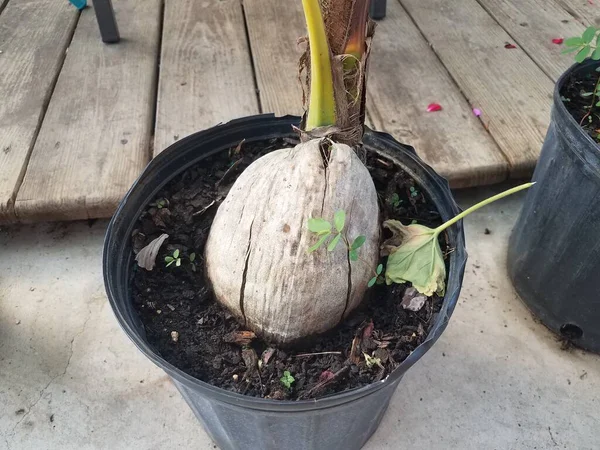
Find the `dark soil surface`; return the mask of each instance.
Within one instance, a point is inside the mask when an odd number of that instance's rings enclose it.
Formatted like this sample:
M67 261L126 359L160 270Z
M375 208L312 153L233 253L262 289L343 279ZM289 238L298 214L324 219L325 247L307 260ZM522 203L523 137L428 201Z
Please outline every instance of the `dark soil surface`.
M600 72L593 71L582 76L581 73L571 75L566 81L561 91L561 98L566 108L573 117L582 127L596 142L600 142L600 106L595 106L600 100L598 96L593 95L600 76Z
M134 304L145 326L149 342L164 359L196 378L222 388L247 395L277 399L308 399L363 386L385 378L425 339L442 300L438 298L428 299L418 312L406 311L400 304L406 287L402 285L377 285L369 290L363 305L335 329L310 341L303 348L279 349L270 345L243 328L212 296L204 276L203 259L204 246L218 204L240 172L255 159L275 149L294 145L293 141L286 139L239 146L191 168L171 182L142 214L132 237L135 253L164 232L169 234L158 255L155 267L151 272L134 265L132 285ZM386 161L369 155L366 162L377 187L383 219L394 218L409 224L413 221L433 227L441 223L438 213L409 177ZM165 258L172 254L179 249L180 266L175 263L166 268ZM367 366L363 352L380 359L381 365ZM280 380L288 370L294 380L289 389Z

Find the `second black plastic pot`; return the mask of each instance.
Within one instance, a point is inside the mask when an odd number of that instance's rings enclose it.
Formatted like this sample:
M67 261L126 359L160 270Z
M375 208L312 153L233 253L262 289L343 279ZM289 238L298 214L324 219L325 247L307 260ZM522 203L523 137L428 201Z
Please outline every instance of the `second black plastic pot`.
M362 388L344 392L315 400L295 401L280 401L248 397L215 387L194 378L165 361L148 343L143 326L133 306L130 285L133 257L130 237L138 217L165 184L190 166L215 153L226 151L244 139L249 143L277 137L293 136L292 124L297 125L300 119L292 116L277 118L268 114L236 120L192 135L172 145L152 161L123 200L108 227L104 248L103 267L106 289L111 305L120 324L129 337L144 354L168 374L214 441L224 450L305 450L328 449L350 450L361 448L377 428L393 394L406 371L419 360L443 332L458 300L465 268L466 258L463 229L460 223L448 229L449 244L455 250L451 253L446 296L441 309L435 318L426 340L386 379ZM459 211L453 199L447 182L421 161L410 147L403 146L386 134L368 131L363 140L367 148L376 150L403 168L417 183L433 202L444 220L454 217Z
M584 64L572 66L559 80L555 89L551 121L533 178L538 184L527 193L524 205L509 242L508 261L509 274L517 291L525 303L542 322L552 330L585 349L600 352L600 241L597 234L600 229L600 149L597 143L583 130L567 110L561 98L561 90L571 75L591 73L598 76L594 69L600 66L598 62L590 61Z

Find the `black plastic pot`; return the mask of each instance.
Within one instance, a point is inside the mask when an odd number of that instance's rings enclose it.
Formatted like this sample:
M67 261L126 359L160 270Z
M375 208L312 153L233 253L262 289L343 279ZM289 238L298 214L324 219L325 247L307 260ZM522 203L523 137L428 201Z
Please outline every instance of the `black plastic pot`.
M600 240L597 235L600 228L600 147L579 125L566 109L561 99L561 88L572 74L582 74L592 72L600 65L592 60L584 64L572 66L558 81L555 90L551 121L533 178L538 184L527 193L522 211L509 241L508 260L509 274L518 293L529 308L546 326L585 349L600 352Z
M120 324L129 337L145 355L168 374L214 441L223 449L257 450L336 449L350 450L361 448L378 426L392 396L404 374L433 345L445 328L457 302L463 278L466 256L462 225L458 224L448 231L449 242L455 251L451 253L446 297L426 340L385 380L368 386L315 400L299 401L279 401L247 397L215 387L191 377L161 358L147 342L143 325L133 307L129 286L133 259L130 236L139 214L165 184L185 169L212 154L227 150L244 139L248 142L293 135L292 124L298 125L299 118L291 116L276 118L272 115L261 115L237 120L192 135L172 145L153 160L135 183L120 205L108 227L104 248L103 265L105 284L111 305ZM459 212L447 183L417 157L413 149L399 144L390 135L368 131L363 139L367 147L376 149L397 162L414 178L435 204L443 219L449 219Z

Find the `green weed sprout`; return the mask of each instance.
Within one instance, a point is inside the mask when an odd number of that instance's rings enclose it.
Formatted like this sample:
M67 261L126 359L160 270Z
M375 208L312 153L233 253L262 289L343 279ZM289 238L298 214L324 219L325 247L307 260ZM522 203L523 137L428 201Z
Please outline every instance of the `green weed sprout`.
M180 253L179 249L175 249L172 255L173 256L167 256L165 257L166 267L168 267L174 263L177 267L181 266L181 262Z
M331 252L335 250L340 241L344 242L347 248L350 260L356 262L359 258L358 251L364 244L367 238L363 235L358 235L351 243L343 233L346 218L346 214L344 210L338 210L334 215L334 225L322 218L310 218L308 221L308 227L309 231L316 233L319 237L318 241L308 249L309 254L320 248L329 238L330 240L327 246L327 251Z
M291 389L291 385L295 382L295 378L293 377L289 371L284 371L283 376L279 379L283 386L284 386L288 389Z

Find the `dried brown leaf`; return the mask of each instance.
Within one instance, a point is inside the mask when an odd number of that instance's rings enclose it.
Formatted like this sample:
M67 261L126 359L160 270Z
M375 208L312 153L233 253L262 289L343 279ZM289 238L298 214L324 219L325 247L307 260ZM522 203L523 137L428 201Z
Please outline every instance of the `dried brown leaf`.
M389 351L383 348L378 348L378 349L374 351L373 356L376 358L380 359L381 363L384 364L388 362L389 358Z
M225 342L243 346L249 345L252 340L256 338L255 332L250 331L235 331L224 335L223 339Z
M255 350L249 347L245 347L247 348L242 349L242 358L247 369L245 374L245 378L248 378L254 374L258 369L258 358Z
M236 149L231 150L229 155L230 159L232 159L238 155L240 154L242 147L245 141L245 139L242 139L239 144L234 148Z
M354 364L357 365L360 363L361 359L361 345L362 339L360 335L356 335L353 340L349 357L350 361Z
M171 221L171 214L168 208L164 207L156 210L156 212L152 215L152 219L155 225L159 228L166 228Z
M372 320L366 325L366 326L363 331L363 339L368 338L370 338L372 334L374 328L374 324Z
M335 383L340 380L349 372L350 368L349 366L345 366L333 374L333 376L324 381L318 383L312 388L308 391L302 395L301 395L299 399L304 399L314 397L318 395L322 392L329 386Z
M156 258L161 246L164 242L169 236L168 234L162 234L162 235L150 242L150 243L140 250L135 259L139 266L149 271L152 271L155 265Z
M377 340L374 339L373 341L378 347L379 348L386 348L388 347L390 343L389 341L385 341Z
M267 365L271 358L275 352L275 349L273 348L268 348L262 353L261 358L263 365Z

